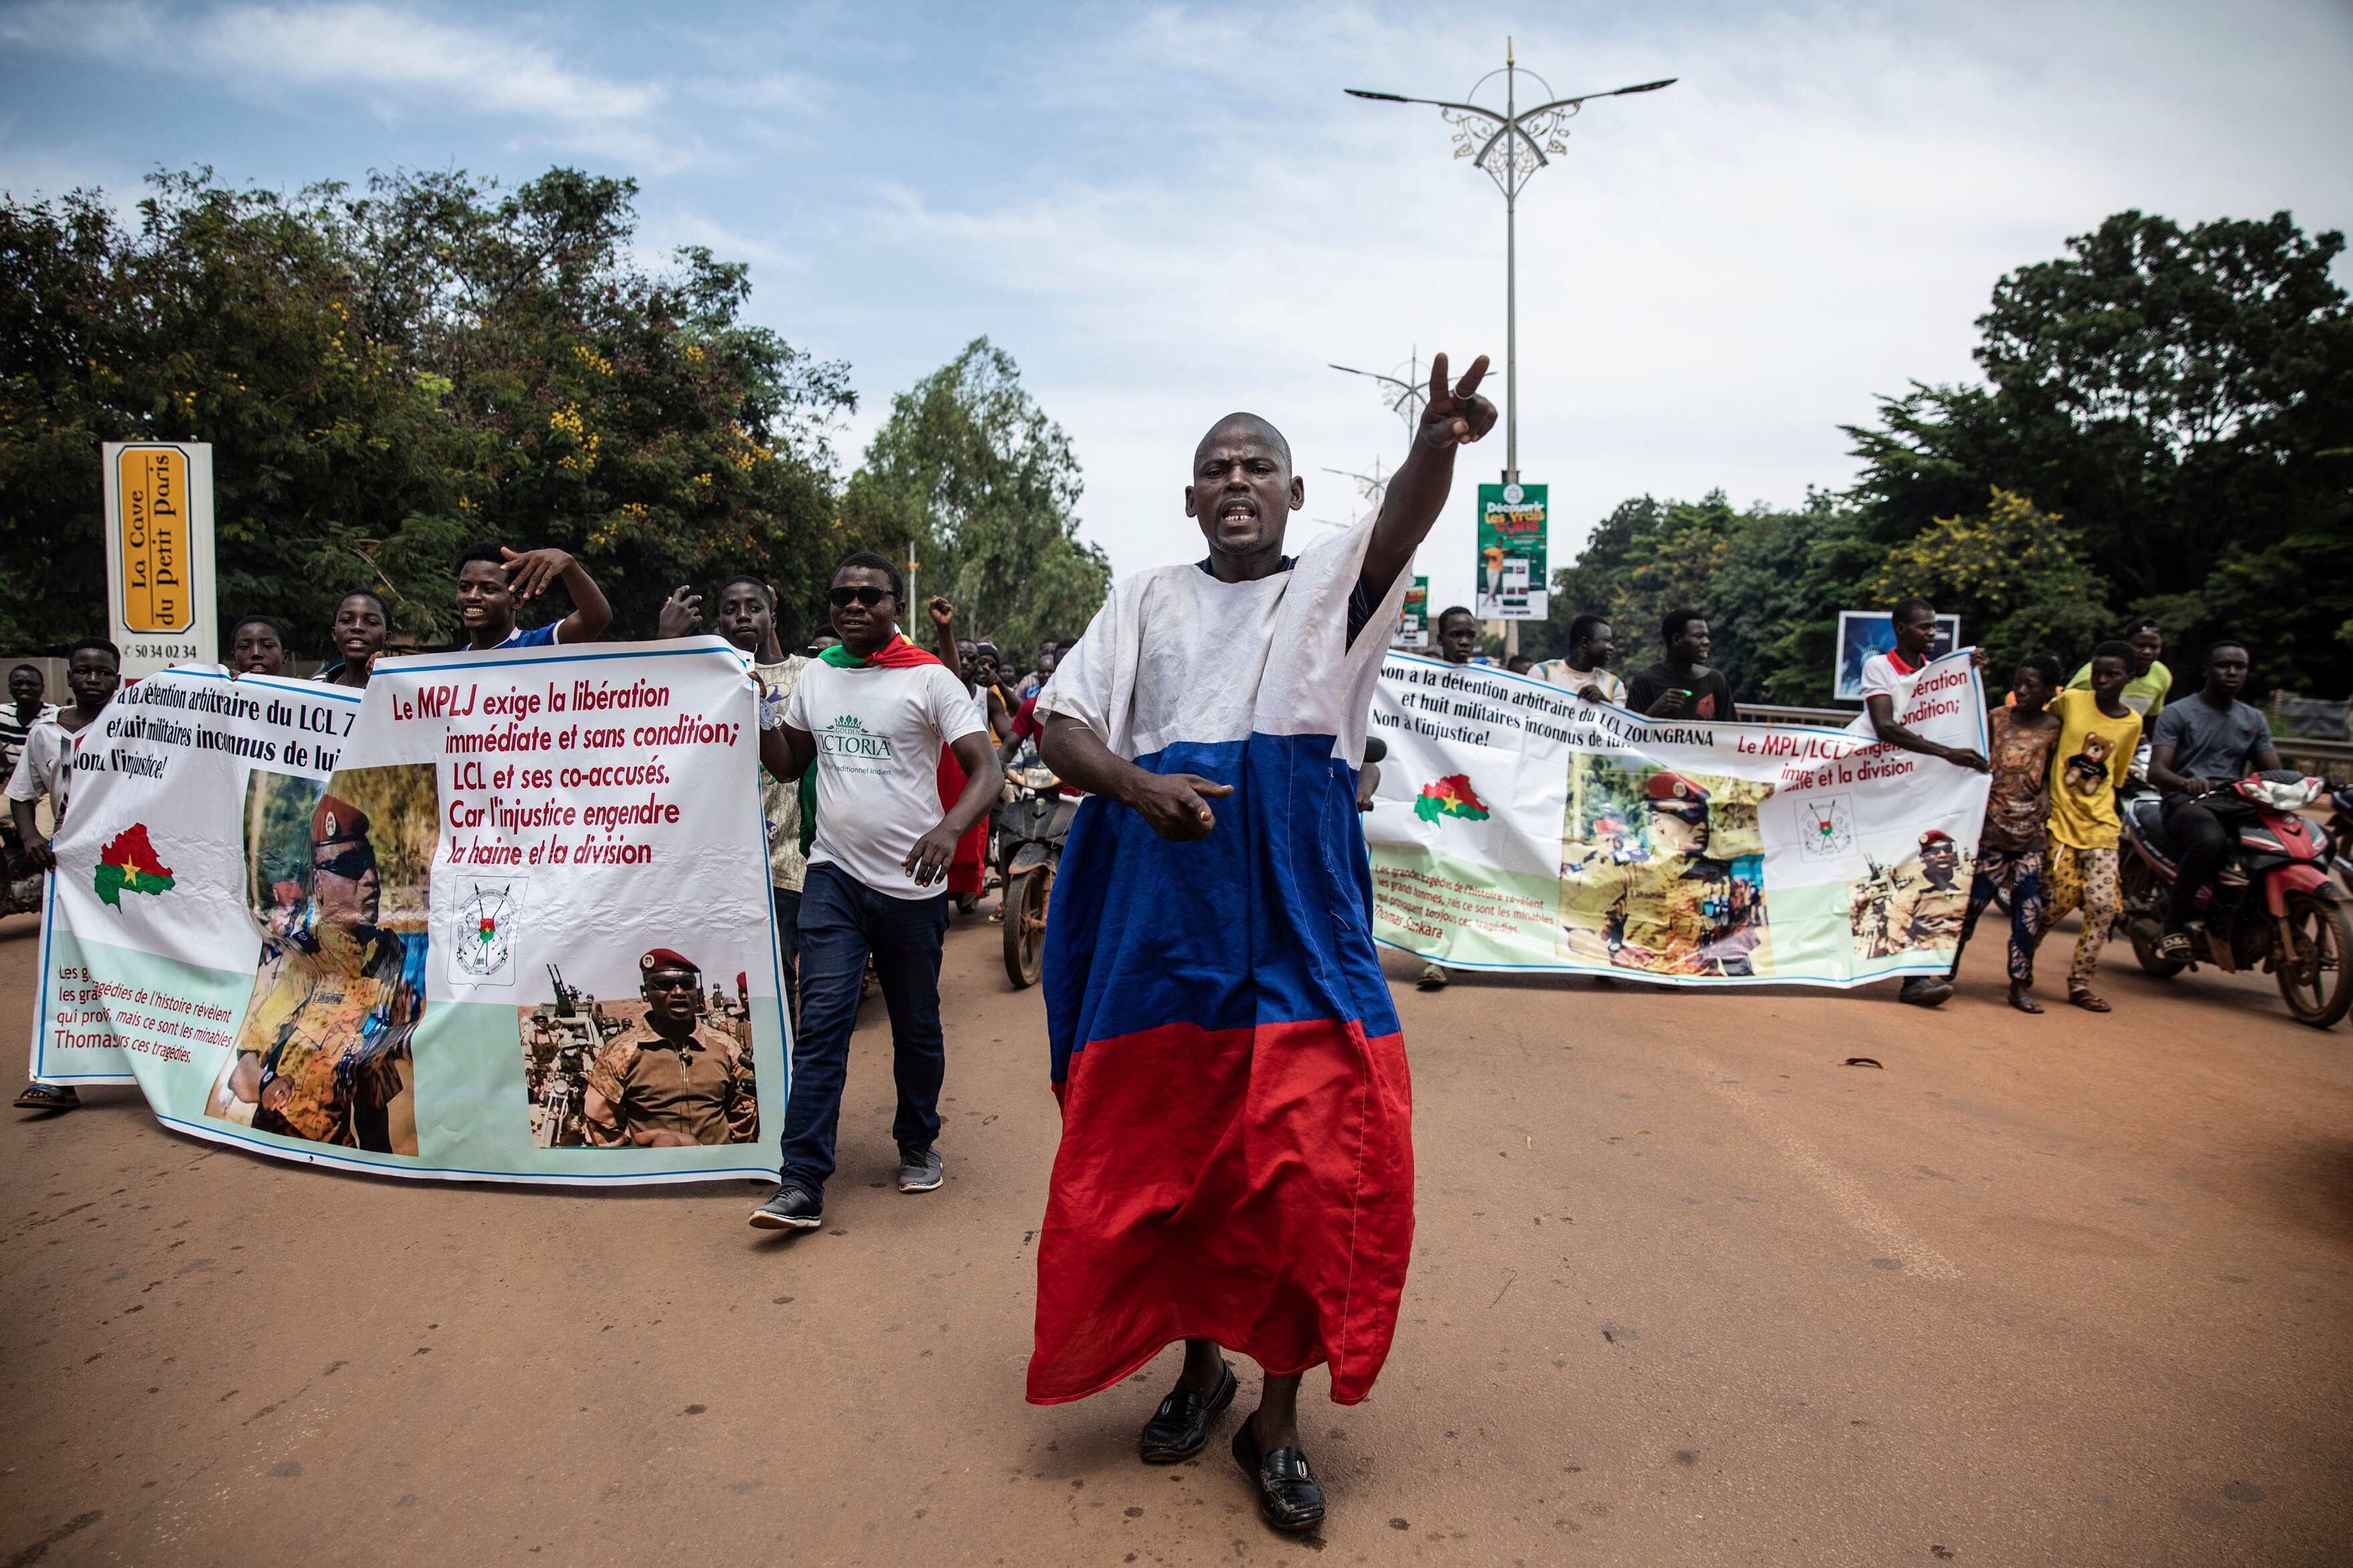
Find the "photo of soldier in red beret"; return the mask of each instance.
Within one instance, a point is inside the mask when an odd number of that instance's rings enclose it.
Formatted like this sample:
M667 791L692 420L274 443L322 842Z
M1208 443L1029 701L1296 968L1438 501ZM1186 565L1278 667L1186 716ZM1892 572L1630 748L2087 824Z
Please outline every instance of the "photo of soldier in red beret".
M388 890L409 917L396 922L387 912L388 891L375 841L381 831L368 811L335 789L374 795L414 789L414 778L370 779L365 774L409 774L412 769L378 769L340 776L332 786L290 775L254 773L256 842L248 844L253 882L269 892L255 911L266 942L255 991L231 1058L207 1100L207 1114L262 1131L376 1152L416 1154L415 1120L405 1111L413 1066L409 1045L425 1009L427 939L421 917L422 879ZM299 845L300 807L308 803L308 854L281 879L259 870L285 849L267 844L271 818Z
M1756 805L1771 793L1767 784L1618 763L1594 754L1574 763L1562 855L1562 947L1564 954L1646 973L1682 975L1747 976L1770 972L1765 946L1762 844L1757 823Z
M597 1148L654 1148L755 1142L759 1136L757 1098L747 1007L733 1006L723 990L704 995L700 967L691 958L671 948L655 947L638 957L642 1016L629 1020L630 1005L591 1005L603 1025L617 1021L621 1026L602 1040L586 1071L579 1110L586 1143Z
M1886 868L1873 866L1871 876L1850 886L1850 907L1858 960L1871 960L1922 951L1951 951L1957 947L1967 914L1970 878L1964 867L1958 846L1948 833L1933 828L1919 835L1916 856Z

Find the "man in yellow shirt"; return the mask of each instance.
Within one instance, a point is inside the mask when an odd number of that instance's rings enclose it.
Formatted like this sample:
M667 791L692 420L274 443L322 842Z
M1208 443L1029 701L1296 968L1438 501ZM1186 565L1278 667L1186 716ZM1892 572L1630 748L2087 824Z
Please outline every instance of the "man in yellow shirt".
M2126 706L2140 716L2146 728L2153 731L2154 722L2165 705L2172 682L2172 673L2160 658L2164 645L2162 627L2153 617L2142 616L2126 630L2125 640L2132 654L2127 680L2119 696ZM2067 684L2071 689L2090 689L2091 682L2088 661Z
M2121 700L2134 657L2130 645L2117 639L2097 645L2089 664L2090 688L2061 691L2048 705L2063 725L2052 754L2049 890L2043 936L2070 908L2083 911L2083 927L2067 978L2068 1001L2089 1011L2107 1013L2109 1005L2089 989L2100 952L2119 912L2117 791L2125 782L2141 737L2142 718Z

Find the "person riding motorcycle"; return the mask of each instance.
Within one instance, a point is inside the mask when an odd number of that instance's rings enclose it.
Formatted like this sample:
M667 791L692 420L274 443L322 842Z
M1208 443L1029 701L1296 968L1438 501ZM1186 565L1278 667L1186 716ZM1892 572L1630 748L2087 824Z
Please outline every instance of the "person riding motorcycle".
M2199 894L2212 884L2237 843L2239 828L2256 817L2256 808L2227 787L2256 772L2282 768L2264 715L2238 698L2249 674L2249 650L2235 639L2211 643L2204 656L2204 686L2189 699L2165 707L2155 722L2147 777L2162 793L2161 808L2166 832L2182 848L2158 950L2167 960L2187 961L2194 952L2189 928L2199 921Z

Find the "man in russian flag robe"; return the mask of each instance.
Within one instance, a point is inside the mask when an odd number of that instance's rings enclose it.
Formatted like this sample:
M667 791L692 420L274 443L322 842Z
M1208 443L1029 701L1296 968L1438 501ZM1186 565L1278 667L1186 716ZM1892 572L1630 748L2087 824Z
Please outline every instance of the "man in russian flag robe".
M1184 500L1208 543L1208 558L1122 581L1038 700L1046 761L1090 795L1075 818L1055 883L1044 966L1053 1076L1064 1119L1039 1249L1039 1293L1027 1397L1039 1404L1078 1399L1114 1385L1178 1338L1188 1342L1185 1373L1142 1436L1145 1460L1173 1464L1198 1451L1237 1384L1221 1349L1243 1352L1266 1373L1261 1405L1233 1442L1270 1523L1303 1531L1321 1521L1324 1501L1299 1446L1294 1403L1302 1374L1328 1363L1334 1401L1353 1405L1371 1389L1394 1331L1413 1230L1410 1093L1401 1034L1370 934L1371 887L1355 797L1373 690L1415 552L1447 500L1457 447L1486 433L1496 413L1476 392L1485 358L1451 387L1440 355L1411 451L1394 474L1377 519L1285 555L1285 523L1305 497L1282 436L1257 416L1228 416L1199 443Z

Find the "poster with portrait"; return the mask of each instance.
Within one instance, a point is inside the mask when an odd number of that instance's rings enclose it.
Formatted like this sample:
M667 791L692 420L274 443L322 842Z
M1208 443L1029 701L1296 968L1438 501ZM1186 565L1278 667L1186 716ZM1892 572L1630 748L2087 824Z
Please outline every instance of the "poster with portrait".
M1548 614L1548 486L1508 481L1477 487L1477 563L1472 613L1480 619L1545 619Z
M1453 967L1610 974L1669 984L1715 985L1794 982L1841 986L1949 967L1959 930L1988 786L1983 775L1846 731L1650 719L1502 671L1391 654L1376 693L1372 731L1388 745L1366 826L1379 941ZM1964 650L1924 669L1901 721L1944 744L1984 747L1983 690Z
M50 1081L135 1080L162 1121L182 1131L292 1159L401 1175L595 1184L755 1176L774 1171L759 1136L779 1123L787 1052L758 798L754 702L742 656L715 638L637 649L543 647L380 661L366 692L192 668L168 670L127 688L95 725L49 888L33 1068Z
M1398 621L1391 640L1393 647L1413 649L1429 647L1431 643L1429 607L1429 581L1426 575L1411 576L1403 602Z

